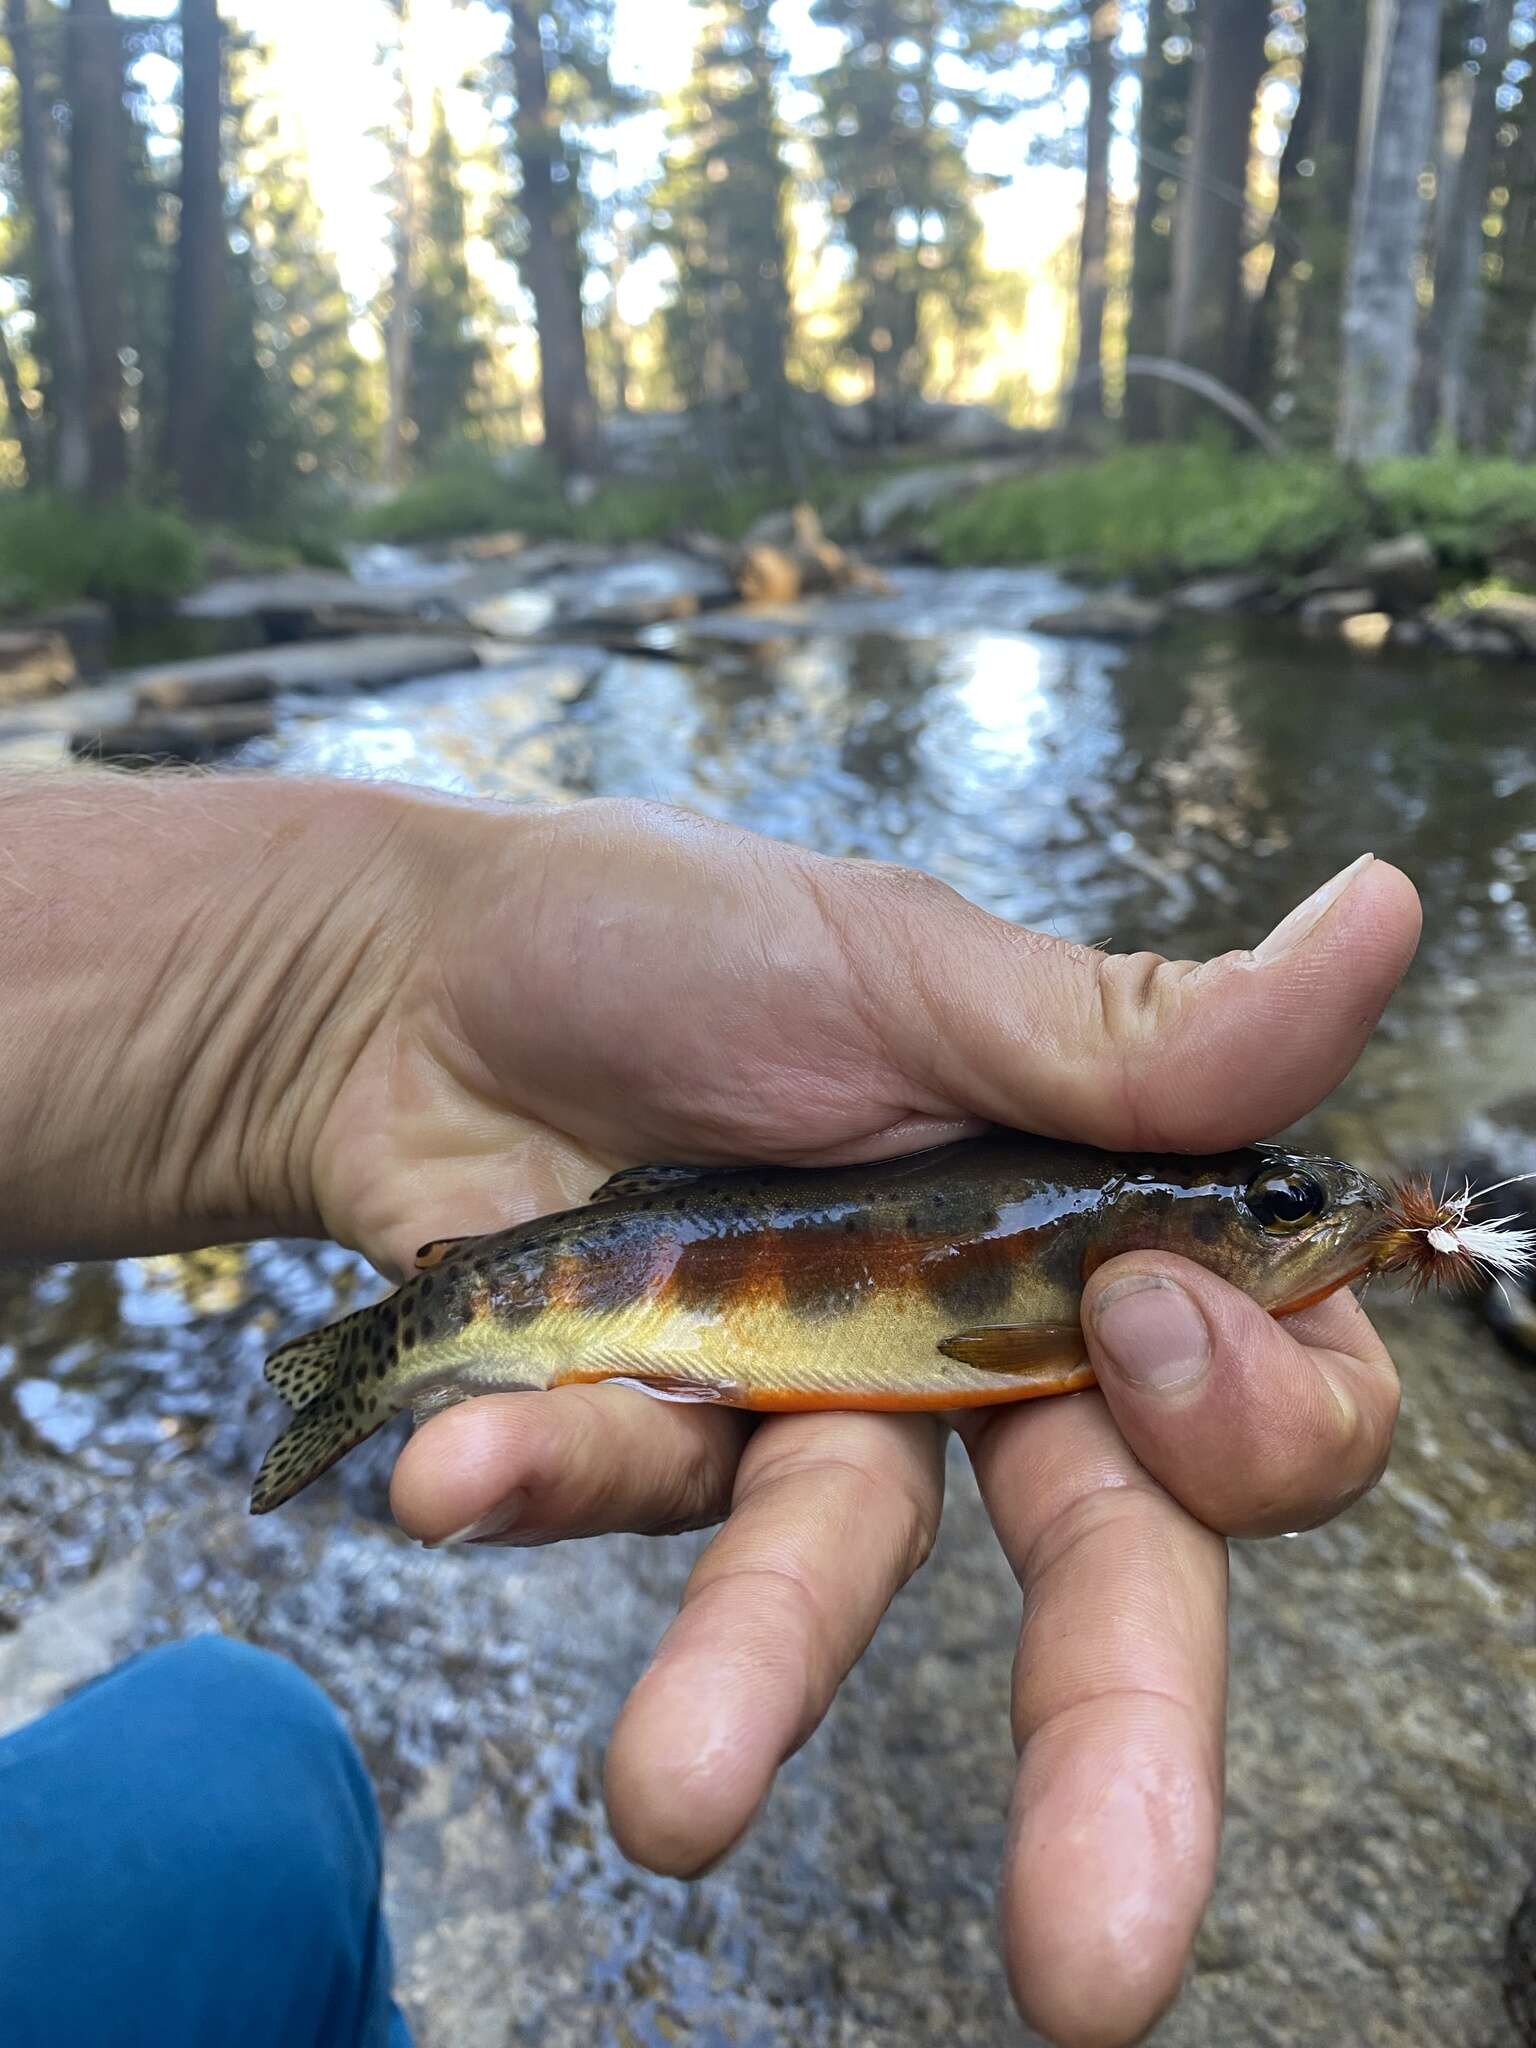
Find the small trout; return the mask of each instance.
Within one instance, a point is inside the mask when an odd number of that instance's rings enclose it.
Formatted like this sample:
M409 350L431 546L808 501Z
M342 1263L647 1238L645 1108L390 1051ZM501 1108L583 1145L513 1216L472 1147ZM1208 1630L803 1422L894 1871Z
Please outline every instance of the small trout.
M1133 1249L1179 1253L1213 1270L1278 1316L1294 1312L1373 1271L1407 1267L1422 1282L1440 1263L1512 1261L1529 1253L1502 1224L1466 1222L1471 1193L1448 1200L1417 1184L1391 1191L1340 1161L1261 1146L1203 1158L1117 1154L1002 1131L887 1162L827 1169L647 1167L618 1172L583 1206L490 1236L425 1246L417 1273L390 1298L277 1350L266 1377L296 1412L260 1467L251 1504L258 1514L280 1506L406 1406L421 1414L477 1394L616 1380L661 1397L759 1410L949 1410L1070 1392L1092 1382L1078 1316L1083 1282L1100 1262Z

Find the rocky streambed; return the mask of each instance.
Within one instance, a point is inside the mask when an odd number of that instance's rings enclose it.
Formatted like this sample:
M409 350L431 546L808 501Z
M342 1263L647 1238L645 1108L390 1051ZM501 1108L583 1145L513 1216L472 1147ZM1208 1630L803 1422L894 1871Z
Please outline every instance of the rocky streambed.
M270 1342L362 1299L379 1283L335 1248L288 1245L0 1276L0 1717L14 1722L118 1654L195 1628L225 1628L284 1651L332 1690L362 1742L386 1804L402 1987L424 2048L574 2043L827 2044L1016 2039L992 1942L991 1899L1011 1770L1005 1699L1019 1602L958 1461L940 1545L739 1854L693 1889L628 1870L606 1837L599 1792L602 1743L618 1703L663 1624L700 1539L616 1539L529 1554L423 1554L383 1520L381 1451L267 1522L244 1515L249 1470L274 1421L259 1369ZM827 848L922 864L997 911L1074 937L1198 953L1250 941L1306 889L1368 845L1413 871L1428 906L1425 952L1382 1034L1307 1135L1374 1167L1484 1154L1517 1171L1536 1164L1531 1002L1536 990L1536 762L1496 667L1382 651L1371 667L1237 620L1182 622L1135 646L1041 636L1030 624L1079 596L1041 573L893 570L888 590L591 622L596 564L507 583L483 601L525 607L516 641L465 626L435 567L391 558L350 581L438 585L365 636L398 661L318 692L295 685L293 663L356 660L357 639L295 641L270 617L237 656L291 665L268 699L269 727L226 755L247 768L403 777L541 803L593 792L656 795ZM1408 1393L1395 1461L1378 1493L1324 1532L1235 1549L1231 1782L1223 1874L1185 1998L1156 2036L1163 2045L1511 2043L1505 1932L1536 1861L1536 1378L1472 1316L1381 1297ZM20 756L57 758L79 719L47 697L9 729ZM560 613L563 586L590 614Z

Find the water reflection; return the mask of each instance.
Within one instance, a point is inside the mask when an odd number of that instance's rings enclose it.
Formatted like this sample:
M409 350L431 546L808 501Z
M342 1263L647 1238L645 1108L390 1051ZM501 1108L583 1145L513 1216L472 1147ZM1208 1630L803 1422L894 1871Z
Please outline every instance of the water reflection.
M1026 621L1071 594L1039 572L910 573L891 595L704 618L665 630L669 658L613 657L588 646L509 655L505 668L437 678L379 696L287 706L280 735L251 753L284 771L393 777L538 802L591 793L658 797L840 854L904 861L930 870L997 913L1084 940L1202 954L1253 941L1291 903L1367 846L1406 865L1426 896L1426 947L1405 999L1329 1115L1361 1156L1447 1140L1464 1118L1529 1085L1536 765L1518 729L1524 683L1503 669L1349 659L1265 629L1205 628L1129 649L1034 637ZM16 1340L0 1358L0 1427L18 1446L104 1477L164 1469L195 1443L205 1456L240 1463L252 1404L264 1416L258 1368L271 1328L322 1319L365 1280L357 1261L322 1249L266 1248L0 1278L0 1323Z

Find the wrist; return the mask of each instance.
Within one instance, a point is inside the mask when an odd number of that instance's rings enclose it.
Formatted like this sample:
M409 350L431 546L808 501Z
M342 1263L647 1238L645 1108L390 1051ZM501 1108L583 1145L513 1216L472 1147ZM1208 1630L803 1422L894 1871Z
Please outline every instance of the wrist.
M103 779L0 784L8 869L0 874L0 1249L43 1257L158 1249L320 1228L311 1176L314 1138L357 1050L379 1027L397 974L419 928L424 835L417 820L438 808L431 799L389 786L232 778L133 782Z

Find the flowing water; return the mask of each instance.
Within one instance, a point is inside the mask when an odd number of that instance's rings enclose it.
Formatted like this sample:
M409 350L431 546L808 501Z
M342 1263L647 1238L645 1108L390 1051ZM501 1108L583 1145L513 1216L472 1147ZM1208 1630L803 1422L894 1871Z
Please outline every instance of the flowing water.
M275 1417L258 1372L269 1343L378 1290L366 1268L336 1249L286 1244L0 1277L0 1720L14 1721L111 1655L196 1628L228 1628L290 1654L332 1690L363 1743L387 1809L402 1986L424 2048L503 2048L503 2044L995 2042L1015 2038L991 1932L991 1897L1011 1768L1005 1704L1018 1599L958 1463L941 1543L743 1850L694 1889L628 1870L605 1835L598 1783L605 1730L668 1612L700 1540L617 1539L532 1554L422 1554L381 1520L382 1455L356 1460L282 1516L251 1524L243 1490ZM919 864L999 913L1073 938L1198 955L1255 941L1288 906L1366 847L1399 862L1419 881L1428 913L1423 954L1381 1034L1307 1134L1373 1167L1487 1151L1513 1169L1535 1163L1536 733L1529 676L1511 668L1349 658L1265 626L1208 625L1125 651L1031 635L1027 621L1071 596L1039 572L906 572L891 595L708 619L651 634L656 657L545 649L482 672L301 708L247 764L422 781L533 802L609 793L659 797L825 849ZM1504 1926L1536 1857L1536 1380L1466 1315L1384 1300L1380 1316L1408 1383L1400 1441L1383 1487L1327 1531L1235 1551L1230 1797L1222 1879L1184 2000L1156 2037L1168 2046L1509 2041L1499 1988Z

